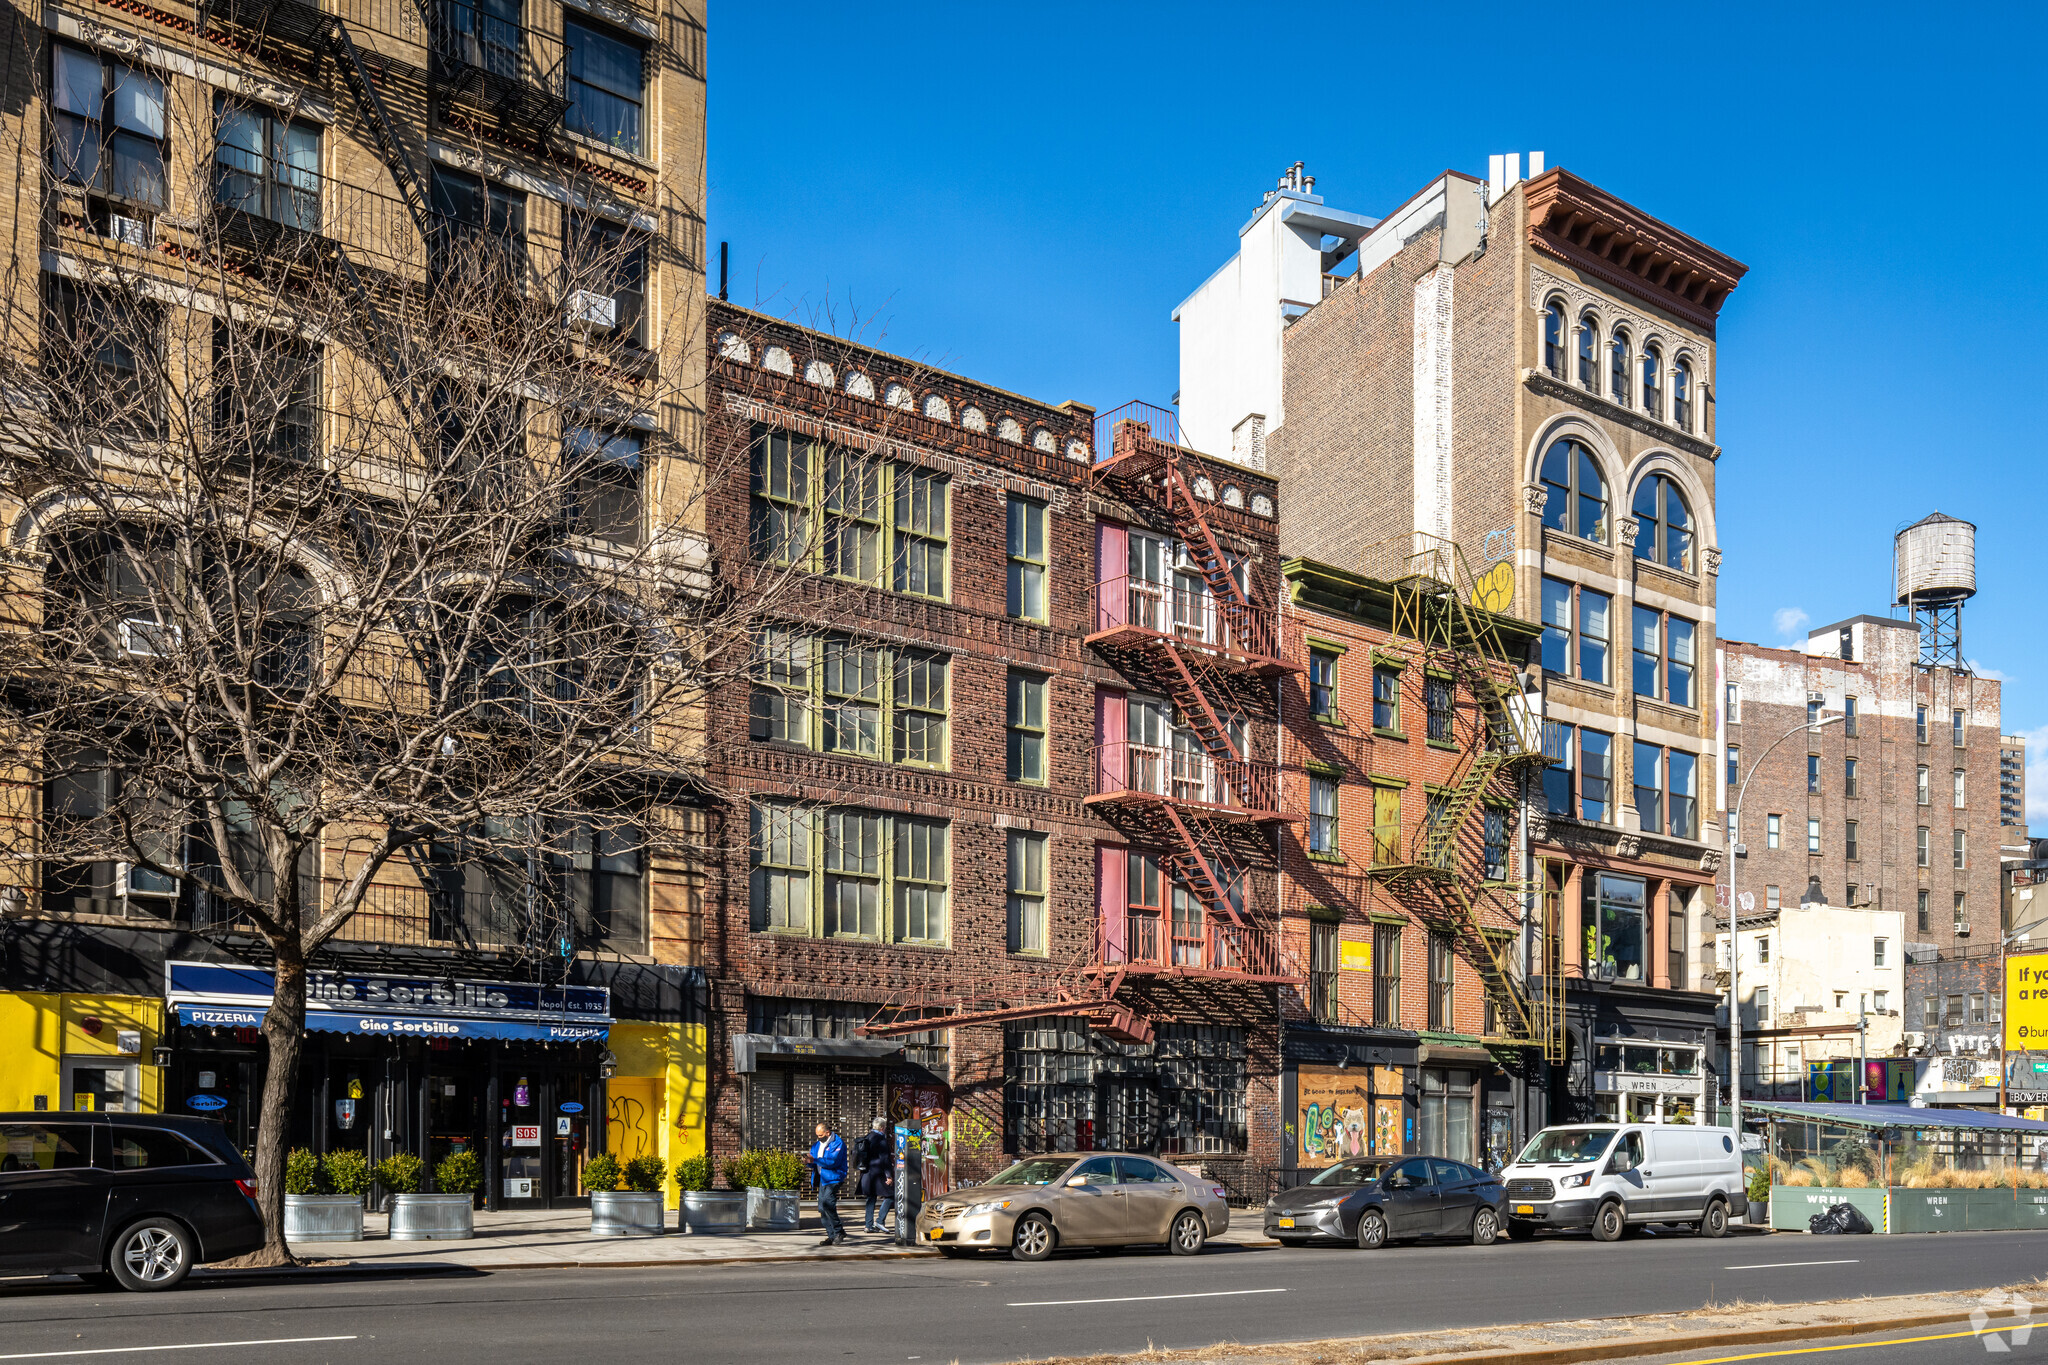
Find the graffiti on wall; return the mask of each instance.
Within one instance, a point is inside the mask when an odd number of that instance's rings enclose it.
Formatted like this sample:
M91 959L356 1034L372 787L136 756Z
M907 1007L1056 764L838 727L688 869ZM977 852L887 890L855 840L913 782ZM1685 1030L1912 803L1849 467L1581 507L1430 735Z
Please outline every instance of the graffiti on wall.
M1298 1164L1309 1166L1329 1164L1351 1157L1400 1153L1403 1149L1401 1096L1404 1082L1402 1070L1392 1067L1349 1069L1302 1066L1296 1073L1296 1121L1292 1126Z
M898 1126L914 1124L921 1130L924 1168L924 1188L927 1196L943 1193L949 1188L951 1093L945 1084L907 1073L891 1074L887 1087L886 1102L891 1123Z

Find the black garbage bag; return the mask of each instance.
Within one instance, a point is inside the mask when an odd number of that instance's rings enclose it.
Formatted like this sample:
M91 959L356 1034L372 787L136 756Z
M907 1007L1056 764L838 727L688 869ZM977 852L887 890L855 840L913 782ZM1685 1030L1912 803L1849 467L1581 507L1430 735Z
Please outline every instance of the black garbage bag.
M1809 1231L1815 1234L1868 1234L1874 1231L1873 1224L1851 1203L1843 1202L1832 1206L1810 1218Z

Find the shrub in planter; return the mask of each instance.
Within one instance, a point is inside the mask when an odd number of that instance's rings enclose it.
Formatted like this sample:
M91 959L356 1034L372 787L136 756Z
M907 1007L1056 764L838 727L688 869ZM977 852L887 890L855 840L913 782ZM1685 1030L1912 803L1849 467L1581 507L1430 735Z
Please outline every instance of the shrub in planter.
M332 1192L320 1158L307 1149L293 1149L288 1153L285 1166L285 1186L287 1194L301 1196L324 1195Z
M444 1193L473 1195L482 1183L482 1171L477 1155L472 1151L451 1153L434 1168L434 1177L437 1188Z
M706 1191L710 1189L712 1172L708 1156L700 1154L683 1158L676 1162L674 1169L674 1180L681 1191Z
M1760 1167L1750 1172L1747 1190L1747 1198L1753 1202L1766 1203L1770 1197L1771 1183L1771 1172L1766 1168Z
M411 1153L398 1153L377 1164L375 1171L376 1180L393 1194L413 1194L419 1192L423 1177L425 1164L421 1158Z
M373 1177L364 1152L348 1149L337 1149L327 1153L322 1161L322 1168L327 1184L334 1193L362 1197L369 1192L373 1182Z
M804 1159L796 1153L753 1148L725 1161L722 1170L729 1187L735 1189L758 1187L774 1190L795 1190L801 1188L807 1169Z
M608 1153L602 1153L590 1158L584 1165L581 1178L584 1189L588 1192L606 1192L618 1190L621 1173L620 1166L615 1157Z
M666 1174L666 1167L659 1157L646 1155L633 1158L626 1162L623 1168L624 1183L627 1190L642 1193L656 1193L662 1190Z

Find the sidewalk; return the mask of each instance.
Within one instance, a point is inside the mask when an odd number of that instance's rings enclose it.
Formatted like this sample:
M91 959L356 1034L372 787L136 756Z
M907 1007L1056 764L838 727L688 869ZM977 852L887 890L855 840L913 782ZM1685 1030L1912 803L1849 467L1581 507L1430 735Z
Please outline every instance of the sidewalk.
M657 1237L592 1237L587 1209L475 1213L476 1238L458 1241L390 1241L386 1234L387 1218L380 1214L365 1215L365 1241L292 1244L293 1252L321 1269L458 1269L481 1270L598 1267L624 1267L802 1260L937 1258L936 1249L897 1246L892 1238L858 1232L858 1208L845 1246L821 1248L822 1226L813 1207L806 1204L798 1232L709 1235L677 1232L675 1211L669 1212L669 1232ZM1232 1230L1213 1240L1216 1245L1272 1246L1261 1231L1256 1213L1234 1212Z

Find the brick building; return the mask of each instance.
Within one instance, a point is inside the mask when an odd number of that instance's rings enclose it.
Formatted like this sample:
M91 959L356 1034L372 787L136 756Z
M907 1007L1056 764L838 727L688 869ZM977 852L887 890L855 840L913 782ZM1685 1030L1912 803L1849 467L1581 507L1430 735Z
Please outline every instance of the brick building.
M1885 1006L1898 1012L1904 1052L1953 1054L1951 1039L1967 1039L1968 1055L1997 1031L1997 960L2002 927L2000 682L1922 660L1922 633L1913 621L1865 615L1814 629L1802 651L1723 640L1716 653L1723 703L1720 769L1726 806L1732 810L1740 783L1748 782L1739 826L1730 836L1744 848L1737 889L1752 896L1755 915L1804 902L1902 915L1907 958L1903 998ZM1745 1026L1771 1030L1807 1024L1804 1013L1833 1008L1833 999L1772 996L1760 1011L1744 972ZM1973 1089L1953 1065L1941 1093ZM1804 736L1795 732L1812 719L1832 722ZM1760 1064L1746 1045L1746 1074ZM1854 1023L1837 1018L1833 1026L1853 1031Z
M709 725L728 817L712 873L706 942L717 992L711 1146L720 1158L744 1146L799 1146L820 1119L852 1133L883 1112L923 1121L942 1179L981 1179L1016 1152L1116 1147L1164 1151L1226 1173L1273 1158L1279 1131L1275 1086L1276 991L1299 974L1282 957L1275 923L1275 678L1288 672L1275 631L1277 490L1271 478L1193 456L1076 402L1053 406L734 307L716 305L707 446L745 459L752 473L713 500L711 532L722 583L760 600L764 623L752 687L717 701Z
M1527 994L1522 966L1538 903L1516 886L1526 831L1520 776L1542 764L1539 732L1520 695L1518 666L1535 632L1527 623L1471 607L1424 572L1389 583L1298 558L1287 563L1283 626L1308 668L1283 689L1283 781L1298 788L1309 819L1281 840L1284 937L1309 968L1307 993L1287 999L1282 1085L1295 1136L1290 1166L1320 1166L1347 1155L1420 1151L1468 1162L1511 1159L1521 1140L1544 1121L1541 1062L1559 1001Z
M1446 171L1380 221L1328 212L1299 175L1286 177L1241 232L1240 255L1180 306L1183 393L1209 379L1228 336L1257 334L1270 309L1284 319L1273 383L1239 387L1235 410L1203 410L1195 445L1232 450L1274 472L1292 492L1282 510L1282 542L1293 552L1374 578L1394 578L1400 557L1428 538L1464 547L1485 605L1542 625L1527 667L1541 682L1550 766L1531 830L1534 878L1562 910L1553 961L1533 974L1565 977L1568 1024L1551 1094L1556 1118L1695 1113L1707 1097L1715 1000L1694 988L1706 907L1723 844L1704 764L1714 749L1714 699L1702 665L1712 656L1719 550L1715 514L1716 317L1746 267L1560 168L1521 177L1516 157L1498 160L1488 181ZM1598 1064L1627 1038L1656 1044L1685 1071L1634 1077Z
M705 29L700 8L675 0L475 6L464 0L118 4L84 0L17 12L4 121L16 193L0 223L9 250L8 342L41 367L67 423L113 395L154 416L152 455L104 465L146 520L152 480L208 490L224 525L258 506L248 543L285 543L305 609L282 624L308 659L327 659L344 715L401 692L408 673L391 655L335 666L350 598L347 538L322 539L318 508L355 507L364 537L400 519L434 459L481 429L453 430L463 360L416 354L454 329L410 325L479 305L451 281L484 278L503 328L587 376L597 398L564 419L560 393L538 393L490 456L553 470L601 448L600 494L564 507L545 537L630 581L642 554L660 558L662 574L703 567L703 537L689 505L698 435L686 417L701 392ZM421 836L380 870L362 909L313 958L328 984L397 981L431 1024L373 1037L312 1013L289 1143L391 1154L481 1153L486 1200L523 1207L582 1203L581 1163L598 1150L681 1158L697 1145L703 1029L691 869L619 836L594 856L588 831L574 856L511 845L488 874ZM165 999L168 960L234 968L259 982L272 959L239 912L192 885L206 864L253 854L206 846L209 830L170 830L151 869L134 860L42 858L52 813L110 801L125 775L111 766L92 778L10 788L11 865L29 877L0 936L0 1109L193 1109L220 1114L250 1144L267 1055L254 1027L200 1024L185 1001ZM11 468L0 539L10 630L57 636L43 604L65 598L64 548L93 533L93 499L36 498ZM508 982L574 991L605 1023L565 1034L529 1020L483 1026L439 1005ZM647 764L628 780L650 823L694 820L684 771L698 749L688 724L645 728ZM310 898L349 882L363 829L334 827L299 865ZM311 666L254 679L274 692L310 688ZM233 464L212 447L265 427ZM244 1026L266 1015L260 990L233 1016ZM114 642L127 660L149 653L127 632ZM10 671L34 646L10 640Z
M2024 859L2030 856L2027 811L2026 771L2027 767L2026 738L2022 735L2002 735L2000 739L1999 782L1999 809L2003 843L2009 855Z

